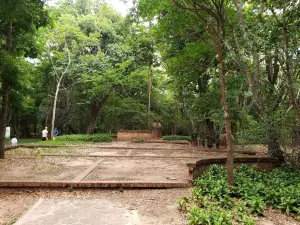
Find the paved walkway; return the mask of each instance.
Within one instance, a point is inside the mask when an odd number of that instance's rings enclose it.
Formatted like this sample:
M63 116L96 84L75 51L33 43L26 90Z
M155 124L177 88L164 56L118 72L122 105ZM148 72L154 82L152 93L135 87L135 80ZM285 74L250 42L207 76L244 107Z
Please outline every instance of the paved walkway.
M208 153L188 146L147 144L139 145L128 143L115 146L76 146L70 147L31 149L21 148L7 152L6 159L0 162L0 187L65 187L69 186L76 187L134 187L153 188L186 187L190 178L187 163L195 162L201 158L218 157L226 152ZM161 215L163 210L176 210L174 204L167 206L171 208L163 209L164 205L155 203L156 196L151 205L158 209L159 213L152 215L150 220L144 217L146 209L140 210L139 206L132 204L129 209L126 201L122 206L106 197L97 196L91 199L67 199L47 198L39 199L34 206L21 217L15 225L61 225L65 224L80 225L136 225L145 224L157 225L157 219L165 216ZM183 224L172 221L173 217L167 219L163 224ZM141 197L131 196L136 202ZM176 197L169 197L172 201L176 201Z
M158 146L154 144L137 145L126 143L128 145L124 146L115 146L80 146L53 148L40 148L35 150L22 148L6 152L6 159L1 161L0 166L0 187L59 187L71 185L74 187L93 187L95 183L103 184L94 187L111 187L128 182L139 184L143 183L153 188L163 183L170 183L173 187L178 187L187 186L190 178L187 163L195 163L197 160L210 157L219 157L226 152L203 152L190 146L172 145L164 145ZM129 184L128 187L136 187ZM178 183L177 186L173 183Z
M36 204L15 223L15 225L139 225L140 223L138 214L136 210L132 210L124 208L117 206L106 200L99 199L91 200L74 200L54 199L39 199Z

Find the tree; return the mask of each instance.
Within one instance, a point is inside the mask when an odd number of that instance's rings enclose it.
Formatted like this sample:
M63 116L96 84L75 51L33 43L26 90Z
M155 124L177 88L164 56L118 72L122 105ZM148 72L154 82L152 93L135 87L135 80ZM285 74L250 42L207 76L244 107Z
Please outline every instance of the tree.
M176 7L185 11L191 12L199 21L201 21L203 27L206 27L206 30L210 35L214 45L215 50L217 54L218 66L220 77L220 89L221 97L220 99L223 109L227 141L228 148L227 169L228 183L233 184L233 154L234 150L232 133L231 129L230 114L228 105L226 99L226 67L224 61L225 44L226 32L225 23L226 11L229 3L225 0L216 0L200 2L193 0L188 1L184 1L170 0L171 3ZM152 1L141 1L141 5L143 8L143 4L147 4L157 5L165 7L166 10L167 0L162 3L155 3Z
M65 42L65 48L68 54L68 59L66 68L61 72L57 70L57 69L54 64L52 60L51 51L49 57L51 58L51 62L55 73L56 73L56 82L57 82L55 91L53 107L52 115L51 130L51 139L53 139L53 134L55 126L56 104L57 106L58 92L59 94L61 84L64 77L68 71L68 69L70 65L71 61L70 54L66 40L64 40Z
M10 1L1 1L0 6L0 35L1 43L6 39L6 44L7 56L5 56L11 63L9 66L16 68L16 64L14 67L14 58L25 55L28 56L35 54L33 46L31 41L35 32L40 27L46 25L47 21L47 15L44 9L44 1L35 0L37 1L26 0L18 1L16 0ZM1 83L2 81L2 107L0 125L1 123L0 132L0 158L4 158L5 140L5 129L7 122L8 96L9 88L15 79L11 79L13 75L12 70L3 69L9 64L2 64ZM32 34L32 38L24 42L22 42L31 36ZM3 51L2 54L6 54Z

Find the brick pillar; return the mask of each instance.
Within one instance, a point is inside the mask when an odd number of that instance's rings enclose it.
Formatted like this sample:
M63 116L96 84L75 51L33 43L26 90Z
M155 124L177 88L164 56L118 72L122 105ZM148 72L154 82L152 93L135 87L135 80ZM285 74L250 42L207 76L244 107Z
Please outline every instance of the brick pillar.
M154 120L152 124L152 133L153 139L160 139L161 137L161 125L159 121L158 120Z

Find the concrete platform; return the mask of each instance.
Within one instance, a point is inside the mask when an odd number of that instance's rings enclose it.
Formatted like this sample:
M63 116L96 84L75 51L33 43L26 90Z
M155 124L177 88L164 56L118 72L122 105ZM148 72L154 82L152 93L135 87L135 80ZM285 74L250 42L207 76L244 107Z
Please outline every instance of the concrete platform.
M6 159L0 161L0 187L9 187L13 188L20 187L24 188L29 187L62 188L70 187L79 188L117 188L121 187L128 188L183 188L188 187L191 177L187 163L195 163L200 159L213 157L220 157L223 153L211 153L202 152L192 147L183 149L178 145L172 144L162 147L156 144L146 143L141 145L129 143L119 143L115 145L75 146L69 147L29 149L25 148L12 149L6 153Z
M104 199L83 200L85 199L77 200L55 199L39 199L14 225L86 225L140 225L140 220L137 211L118 206Z

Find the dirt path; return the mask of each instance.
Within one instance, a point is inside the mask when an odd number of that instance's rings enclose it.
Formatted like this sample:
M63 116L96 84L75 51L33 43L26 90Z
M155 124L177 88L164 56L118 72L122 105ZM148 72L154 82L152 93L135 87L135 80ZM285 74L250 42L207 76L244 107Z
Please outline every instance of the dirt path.
M80 200L89 199L99 199L106 200L117 206L125 207L130 210L135 210L137 211L142 225L182 225L186 223L183 216L177 209L176 201L183 196L189 195L190 191L189 189L175 189L153 190L126 190L121 191L117 190L75 190L71 192L65 189L66 190L8 190L1 190L0 197L0 224L11 224L31 207L39 198L50 199Z

